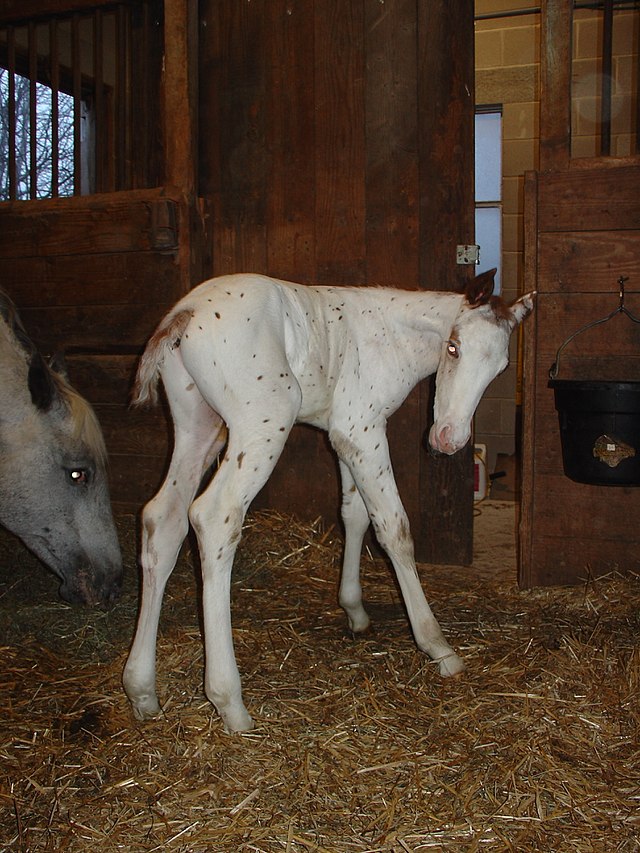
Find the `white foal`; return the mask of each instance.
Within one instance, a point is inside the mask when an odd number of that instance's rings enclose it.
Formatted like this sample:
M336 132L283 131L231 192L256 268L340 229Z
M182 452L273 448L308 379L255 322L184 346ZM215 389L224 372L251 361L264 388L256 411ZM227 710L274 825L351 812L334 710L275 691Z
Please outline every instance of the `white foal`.
M160 713L155 686L156 635L163 593L190 521L197 536L202 565L205 648L205 691L230 732L248 730L254 725L244 705L233 646L230 613L230 585L233 560L247 508L273 471L293 424L301 421L326 430L340 463L345 544L339 599L353 631L364 631L370 622L362 603L359 569L362 540L370 522L394 567L417 645L437 662L443 677L461 672L464 664L447 642L424 596L418 577L408 520L396 487L386 437L386 421L420 380L437 372L431 446L450 455L465 445L470 436L472 415L489 382L507 366L510 333L533 310L532 294L509 306L492 295L494 270L475 278L462 294L365 287L322 287L298 285L257 275L233 275L207 281L186 295L162 321L143 354L136 379L134 403L156 400L158 379L162 378L174 423L174 450L166 480L143 512L142 550L143 590L137 631L124 672L124 685L137 717L143 719ZM224 445L227 425L229 439L219 469L204 492L194 500L201 478Z

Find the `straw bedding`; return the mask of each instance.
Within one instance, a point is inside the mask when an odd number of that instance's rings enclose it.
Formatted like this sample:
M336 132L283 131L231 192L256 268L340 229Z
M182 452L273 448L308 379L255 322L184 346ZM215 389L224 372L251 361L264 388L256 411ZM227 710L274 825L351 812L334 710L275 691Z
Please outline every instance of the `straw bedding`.
M170 582L159 637L159 691L165 715L149 724L134 723L119 681L132 634L137 604L134 526L130 518L120 521L129 579L121 602L109 613L71 608L57 601L55 581L9 537L0 538L0 643L3 665L0 688L0 849L15 851L300 851L625 851L640 851L640 578L616 576L571 589L519 591L515 585L512 504L484 503L477 521L476 557L472 569L420 566L422 578L441 624L468 664L464 676L445 682L414 645L390 572L383 560L364 558L365 594L376 627L362 639L350 637L336 599L340 539L336 532L268 512L250 515L237 558L233 593L234 633L246 702L258 726L250 734L227 736L202 693L203 655L198 612L196 560L188 546Z

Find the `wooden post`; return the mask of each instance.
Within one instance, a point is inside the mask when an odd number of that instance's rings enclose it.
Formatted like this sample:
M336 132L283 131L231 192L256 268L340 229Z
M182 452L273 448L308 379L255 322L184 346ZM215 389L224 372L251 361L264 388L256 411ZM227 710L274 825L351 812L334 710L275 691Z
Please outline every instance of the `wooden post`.
M190 201L195 198L196 190L197 144L197 75L198 69L197 0L164 0L164 64L163 77L164 119L165 185L178 187Z
M541 21L540 148L540 169L544 171L568 168L571 153L571 73L573 0L543 0Z
M418 30L419 58L418 84L420 165L420 287L450 291L459 290L475 268L456 265L456 245L473 243L475 231L474 202L474 0L420 3ZM416 539L425 543L419 559L430 562L470 565L473 557L473 448L471 443L452 457L433 458L425 451L420 456L420 517L422 528L431 527L428 537L415 531ZM424 410L431 407L433 383L423 383L422 395ZM430 422L426 411L422 422ZM447 52L440 45L449 45Z

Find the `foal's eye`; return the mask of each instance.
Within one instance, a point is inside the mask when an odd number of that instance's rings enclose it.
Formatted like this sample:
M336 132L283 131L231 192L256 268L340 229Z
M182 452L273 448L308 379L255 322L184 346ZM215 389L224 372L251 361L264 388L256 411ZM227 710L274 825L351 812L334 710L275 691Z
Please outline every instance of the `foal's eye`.
M69 478L73 484L83 484L88 482L89 476L87 469L78 468L76 469L72 469L68 471Z
M458 346L455 342L451 340L447 342L447 352L449 356L455 359L459 358L459 350Z

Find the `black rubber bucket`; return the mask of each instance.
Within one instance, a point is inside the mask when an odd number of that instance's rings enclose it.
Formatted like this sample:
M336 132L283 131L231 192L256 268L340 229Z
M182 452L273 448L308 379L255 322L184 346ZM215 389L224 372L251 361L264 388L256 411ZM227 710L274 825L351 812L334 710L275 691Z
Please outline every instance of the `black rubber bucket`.
M640 486L640 382L586 381L551 379L548 386L554 390L555 404L559 419L564 472L567 477L579 483L598 485Z

